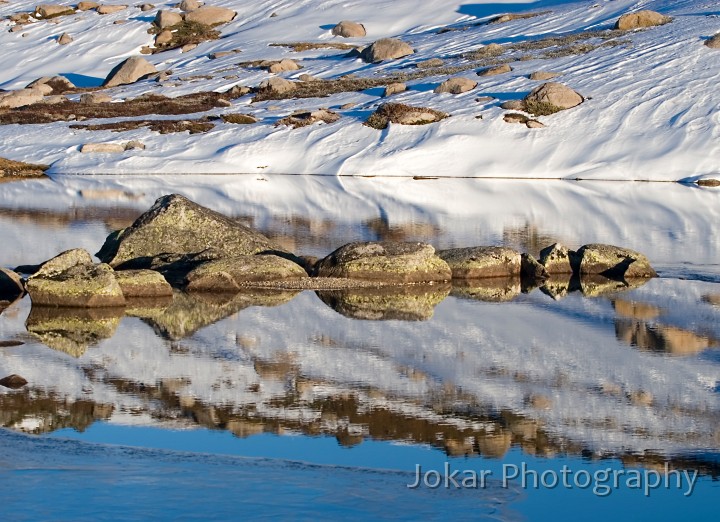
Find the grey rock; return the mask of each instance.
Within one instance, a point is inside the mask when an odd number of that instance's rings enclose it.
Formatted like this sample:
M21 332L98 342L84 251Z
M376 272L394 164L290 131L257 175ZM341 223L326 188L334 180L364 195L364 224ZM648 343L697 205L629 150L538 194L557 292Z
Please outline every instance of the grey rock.
M437 255L447 262L451 269L453 279L459 279L490 278L519 276L521 271L521 253L507 247L483 246L475 247L459 248L439 251Z
M582 275L600 275L612 278L622 277L626 278L649 278L657 276L647 257L642 254L626 248L602 244L589 244L581 247L577 253L578 274Z
M375 42L366 48L361 53L361 57L365 62L374 63L390 60L398 59L409 55L414 54L414 50L406 43L398 39L390 38L384 38Z

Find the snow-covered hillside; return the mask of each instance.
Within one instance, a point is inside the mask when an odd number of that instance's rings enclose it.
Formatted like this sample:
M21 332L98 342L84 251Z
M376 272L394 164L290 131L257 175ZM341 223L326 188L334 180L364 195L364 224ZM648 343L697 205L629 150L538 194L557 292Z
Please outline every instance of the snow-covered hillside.
M172 97L200 91L223 92L236 85L254 88L274 75L259 67L239 66L240 62L294 58L303 69L279 74L295 82L304 73L326 81L351 74L364 79L419 71L415 64L435 57L443 60L446 67L469 68L452 74L440 73L407 81L408 90L385 100L382 87L318 98L271 100L253 103L253 93L232 100L233 105L182 118L242 112L260 119L250 126L218 122L209 132L159 134L146 128L120 132L69 129L69 121L38 125L8 125L0 127L0 157L52 164L51 173L179 173L308 173L362 175L398 175L675 180L717 175L720 95L714 85L720 69L720 51L704 46L703 41L720 30L720 1L625 0L484 2L480 0L425 2L409 0L319 1L262 0L254 2L215 0L207 3L237 10L235 20L217 27L222 36L183 53L178 49L144 56L160 70L173 71L165 83L146 80L105 90L116 102L152 92ZM171 1L145 12L136 7L102 16L91 10L29 24L12 33L10 20L0 22L0 88L19 89L41 76L64 75L81 87L98 86L115 65L153 43L154 36L147 32L158 9L174 9ZM534 129L504 122L501 102L521 98L542 82L528 80L528 74L541 70L563 73L555 79L585 96L583 104L540 119L546 128ZM382 37L397 37L412 45L415 54L373 65L336 48L297 52L270 44L295 42L368 44ZM361 125L380 104L389 100L448 112L452 117L423 127L394 125L383 131ZM585 39L587 31L610 31L621 14L640 9L653 9L673 18L669 24L612 36L609 40ZM491 43L504 45L502 57L514 70L495 76L476 76L478 69L466 55ZM341 115L340 121L294 129L274 123L295 111L328 107ZM111 154L81 154L78 147L87 142L123 142L140 139L147 149ZM458 95L433 93L433 89L450 76L464 76L480 82L474 90ZM332 36L330 27L344 19L362 22L368 31L366 37L345 39ZM569 43L538 49L529 44L551 36L578 35L576 54L567 54ZM0 16L34 10L35 2L15 1L0 4ZM537 16L493 24L484 23L502 13L541 13ZM59 46L56 39L66 32L74 41ZM211 60L210 54L230 50L242 51Z

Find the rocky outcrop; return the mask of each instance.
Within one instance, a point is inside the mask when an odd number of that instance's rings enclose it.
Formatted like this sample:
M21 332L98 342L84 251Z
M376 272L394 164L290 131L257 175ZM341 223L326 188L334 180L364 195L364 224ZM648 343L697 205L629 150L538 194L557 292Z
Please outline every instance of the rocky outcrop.
M221 7L209 6L205 6L192 10L185 15L185 20L189 22L195 22L211 26L223 24L232 21L235 17L237 13L233 10Z
M297 263L275 255L248 255L226 258L205 263L190 272L186 277L186 290L191 291L222 292L237 292L241 287L253 282L285 280L290 279L301 279L307 277L305 270Z
M600 275L612 278L648 278L658 276L646 256L632 250L615 246L602 244L589 244L581 247L577 252L577 272L581 275Z
M435 249L430 245L422 243L374 242L356 242L345 245L318 262L315 268L315 275L322 277L335 277L377 281L395 284L440 281L445 281L451 279L451 272L446 262L435 255Z
M349 21L342 21L334 26L331 31L333 35L342 37L347 38L362 37L366 36L366 30L364 25L355 22Z
M160 197L151 208L137 219L129 228L110 234L96 257L116 268L131 261L142 263L162 254L173 254L178 255L195 254L213 248L222 257L249 255L265 251L279 250L270 240L261 234L221 214L195 203L180 195L175 194ZM143 266L132 266L137 269Z
M472 90L477 86L478 83L468 78L460 77L455 77L447 80L441 83L434 91L436 93L441 93L460 94Z
M115 272L115 276L125 298L136 297L151 298L172 296L173 292L172 287L160 273L152 270L147 270L140 269L136 270L125 270Z
M652 10L643 10L632 13L628 13L621 16L616 23L615 29L622 30L631 30L667 24L672 19Z
M384 38L375 42L366 48L361 53L361 58L368 63L375 63L390 60L398 59L409 55L414 54L414 50L406 43L398 39L390 38Z
M134 56L127 59L116 66L107 76L103 84L104 87L112 87L120 85L131 84L136 82L152 74L157 72L156 67L141 57Z
M33 15L37 18L47 19L56 17L61 16L69 15L74 13L74 9L69 6L53 4L41 4L36 7Z
M451 269L453 279L493 278L519 276L521 271L521 254L511 248L490 246L480 246L476 247L460 248L439 251L438 256L448 263Z

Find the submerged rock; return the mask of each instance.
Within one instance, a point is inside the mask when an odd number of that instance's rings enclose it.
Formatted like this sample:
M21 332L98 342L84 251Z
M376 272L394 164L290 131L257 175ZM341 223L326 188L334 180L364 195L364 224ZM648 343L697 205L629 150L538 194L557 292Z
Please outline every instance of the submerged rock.
M506 247L480 246L476 247L459 248L439 251L438 256L447 262L451 269L453 279L493 278L519 276L521 271L521 254L513 249Z
M391 320L418 321L430 319L433 315L435 307L449 295L451 286L446 282L441 284L375 288L364 288L330 291L321 291L317 292L318 297L328 306L342 315L350 318L368 320Z
M131 227L110 234L101 249L97 254L98 258L114 267L118 267L131 261L136 263L128 268L146 267L153 258L164 254L185 255L193 255L212 248L217 257L228 257L254 254L265 251L276 251L280 250L265 236L221 214L193 202L182 196L175 194L159 198L151 208L137 219Z
M245 283L291 279L299 279L307 277L305 270L297 263L275 255L249 255L221 259L204 263L186 275L186 291L237 292L241 287Z
M649 278L658 276L648 260L644 255L632 250L611 245L599 244L589 244L581 247L577 252L578 266L577 272L581 275L599 275L616 278Z
M440 281L445 281L451 279L451 272L446 262L435 255L435 249L430 245L423 243L380 242L354 242L341 247L316 264L315 275L322 277L334 277L371 280L393 283L406 283Z

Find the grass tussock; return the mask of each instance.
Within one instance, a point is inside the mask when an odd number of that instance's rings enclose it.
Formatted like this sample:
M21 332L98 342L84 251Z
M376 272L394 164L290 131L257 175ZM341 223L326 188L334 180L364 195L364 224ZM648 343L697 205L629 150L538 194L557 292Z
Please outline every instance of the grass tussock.
M156 43L156 47L153 50L153 54L179 48L192 44L196 45L208 41L220 39L220 32L205 24L189 21L184 21L180 23L162 30L163 31L168 30L172 32L173 38L168 42L160 44ZM156 29L158 33L162 31Z
M428 108L410 106L398 103L385 103L376 110L363 125L380 130L386 129L390 123L394 123L408 125L422 125L432 123L450 116L446 113Z
M148 128L153 131L163 134L178 133L187 131L191 134L196 134L208 132L214 128L213 124L204 119L188 120L131 120L102 124L76 124L70 125L71 129L94 131L111 130L109 131L120 132L144 128Z
M558 112L563 110L563 109L552 104L545 102L539 102L526 100L522 102L524 103L525 111L536 116L544 116L551 115Z
M31 164L7 159L0 157L0 179L16 178L39 177L44 176L44 171L48 169L49 167L45 165Z
M36 104L0 112L0 125L15 124L44 124L60 121L68 121L84 119L98 119L145 116L150 114L165 115L182 115L203 112L216 108L226 106L221 100L227 101L233 97L229 94L210 92L201 92L171 98L158 95L147 95L131 100L115 103L91 104L84 104L68 101L52 105Z
M308 111L296 113L276 121L275 126L290 126L295 129L308 126L318 122L322 122L328 124L336 122L340 119L340 115L332 111L325 109L321 109L317 111Z
M268 44L272 47L285 47L290 49L294 52L301 52L310 50L327 49L348 50L358 49L358 46L345 43L333 42L292 42L290 43L274 43Z

